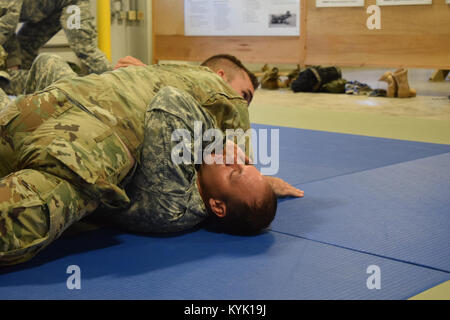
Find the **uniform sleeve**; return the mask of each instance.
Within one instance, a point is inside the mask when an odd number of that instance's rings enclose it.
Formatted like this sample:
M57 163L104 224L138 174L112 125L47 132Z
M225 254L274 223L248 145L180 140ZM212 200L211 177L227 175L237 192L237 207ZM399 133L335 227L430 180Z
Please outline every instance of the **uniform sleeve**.
M0 0L0 45L4 45L9 38L15 33L18 23L19 23L20 15L23 3L23 0Z
M195 99L173 88L164 88L156 95L146 115L145 130L145 136L142 147L141 162L131 183L127 188L127 192L131 199L132 205L125 213L121 213L120 224L131 231L164 233L188 230L203 221L207 217L206 209L199 193L197 185L197 175L193 155L193 146L194 132L186 117L170 112L168 106L175 106L181 110L190 110L185 105L196 105ZM179 157L181 149L186 152L183 156L185 163L178 161L173 156L175 152ZM172 139L176 136L184 139ZM173 136L176 131L181 134Z

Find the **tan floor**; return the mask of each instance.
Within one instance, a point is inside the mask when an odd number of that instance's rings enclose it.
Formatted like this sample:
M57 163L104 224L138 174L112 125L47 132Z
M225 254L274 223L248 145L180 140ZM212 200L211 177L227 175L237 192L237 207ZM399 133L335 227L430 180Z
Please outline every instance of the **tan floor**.
M290 89L270 90L257 89L250 111L251 122L256 123L353 134L426 142L450 144L450 80L439 82L430 82L429 78L434 70L411 69L409 73L410 85L418 91L418 97L405 99L377 97L357 96L343 94L293 93ZM343 68L343 76L348 80L357 80L368 84L373 88L386 89L386 83L378 81L379 76L384 73L386 69Z

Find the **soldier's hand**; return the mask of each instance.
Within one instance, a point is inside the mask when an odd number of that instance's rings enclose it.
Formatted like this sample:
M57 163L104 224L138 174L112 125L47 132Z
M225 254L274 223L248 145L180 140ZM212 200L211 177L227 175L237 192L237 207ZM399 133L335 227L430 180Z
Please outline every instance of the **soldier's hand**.
M304 191L301 190L294 187L280 178L265 176L268 182L271 186L274 192L278 198L295 197L300 198L304 197Z
M126 56L126 57L119 59L116 66L115 66L114 70L116 70L120 68L125 68L131 66L147 66L143 62L138 59L131 56Z

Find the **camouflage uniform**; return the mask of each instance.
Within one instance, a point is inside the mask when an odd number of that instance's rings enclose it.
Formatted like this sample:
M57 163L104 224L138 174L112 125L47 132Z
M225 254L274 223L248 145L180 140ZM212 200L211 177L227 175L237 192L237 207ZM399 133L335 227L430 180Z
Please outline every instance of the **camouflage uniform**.
M224 80L207 68L188 66L130 67L103 74L62 80L40 92L18 98L0 113L0 184L0 264L13 264L28 260L61 234L70 225L93 211L101 204L114 208L128 208L131 202L121 183L132 169L129 153L140 163L144 136L144 121L147 108L159 91L169 85L188 94L211 115L217 127L223 130L241 128L245 131L250 128L247 104ZM155 172L157 176L166 172Z
M7 68L19 65L25 70L29 69L37 55L40 48L46 43L62 28L65 32L71 47L78 57L88 68L90 72L101 73L112 69L112 65L101 51L97 48L97 35L90 12L89 0L0 0L0 9L4 13L0 18L0 45L3 45L8 53ZM80 24L78 29L68 22L72 22L73 11L69 10L71 5L76 5L80 10ZM19 22L25 22L20 30L15 34L16 29ZM11 75L17 77L16 72ZM16 94L15 91L8 94Z
M26 71L25 75L20 86L21 90L17 95L26 94L30 94L43 89L57 81L66 78L72 78L77 76L75 72L70 67L61 57L53 54L43 53L36 58L30 70ZM0 110L8 105L10 101L10 99L3 90L0 89Z
M3 47L3 46L0 45L0 70L6 69L5 68L6 64L7 54ZM8 104L10 100L7 94L1 89L0 90L0 111L2 108L2 106L6 106ZM0 71L0 87L3 87L9 80L9 75L8 73L4 71Z
M160 233L185 231L201 223L208 215L207 211L199 192L194 157L195 121L203 123L202 132L216 127L213 117L190 95L172 87L166 87L158 92L147 110L145 118L145 132L141 158L141 164L137 169L135 176L125 188L131 199L131 206L126 210L120 210L109 212L107 219L116 223L121 227L132 231ZM172 140L172 133L178 129L185 129L190 133L189 137L184 137L183 143L190 152L190 163L177 164L170 160L172 152L179 143Z

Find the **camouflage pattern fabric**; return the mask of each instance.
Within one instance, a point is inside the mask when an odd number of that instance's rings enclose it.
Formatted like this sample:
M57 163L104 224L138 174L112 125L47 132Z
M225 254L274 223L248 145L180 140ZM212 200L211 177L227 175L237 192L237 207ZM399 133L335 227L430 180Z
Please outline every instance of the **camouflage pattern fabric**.
M208 215L207 211L199 192L197 185L197 174L194 161L194 121L203 123L203 132L209 129L215 128L214 120L208 112L202 108L194 98L186 93L172 87L166 87L158 92L147 110L145 120L145 134L140 165L135 176L126 188L127 192L131 198L131 205L128 209L109 213L105 218L114 222L121 227L132 231L158 233L186 231L202 222ZM178 129L183 129L190 133L189 140L184 140L185 146L191 152L190 163L177 164L170 160L172 151L181 142L172 140L172 133Z
M4 91L9 95L18 96L24 94L30 94L43 89L59 80L76 77L77 75L72 69L60 56L54 54L44 53L38 56L33 63L30 70L9 70L9 76L10 74L9 82L4 87Z
M1 89L0 90L0 111L10 103L10 99L6 93Z
M92 21L90 11L89 0L0 0L0 10L4 13L0 20L0 45L3 45L9 54L7 64L8 68L19 65L26 70L30 68L40 48L52 38L62 28L65 32L71 48L82 62L88 67L89 72L102 73L112 69L112 65L101 51L97 48L97 33ZM75 13L69 9L75 4L79 9L80 17L80 25L74 27L71 17ZM20 30L15 34L19 21L24 23Z
M221 78L207 67L168 66L130 67L103 74L63 79L41 91L31 95L20 96L0 112L0 223L0 264L12 264L28 260L59 236L68 226L90 213L100 204L115 208L128 208L131 202L121 184L133 168L133 161L130 154L140 163L145 130L144 122L147 108L160 90L170 85L190 95L214 121L215 125L222 130L229 128L248 130L250 126L246 100L241 97Z
M93 74L68 80L62 80L49 88L56 88L64 92L69 99L76 102L103 122L111 125L112 130L120 136L135 158L139 161L140 157L140 148L142 144L144 133L143 123L146 109L159 90L167 86L171 86L184 91L195 98L214 118L219 129L223 130L240 128L245 131L250 129L248 106L247 102L219 76L206 67L201 67L185 65L152 65L145 67L131 67L120 69L100 75Z
M7 54L3 47L3 46L0 45L0 70L6 69L5 68L6 64ZM2 108L2 106L6 106L8 104L10 100L7 94L1 89L0 90L0 111ZM4 71L0 71L0 87L4 86L10 81L10 77L8 73Z
M124 145L108 126L74 105L60 92L54 90L28 96L22 96L5 108L0 115L1 138L0 143L0 175L5 178L0 179L0 240L0 263L6 263L25 252L31 256L36 253L31 247L39 250L43 248L43 233L45 230L45 243L49 243L59 236L63 230L89 213L101 202L114 207L126 207L129 203L129 199L125 192L117 186L124 178L132 166L132 160ZM90 206L84 207L88 201Z

